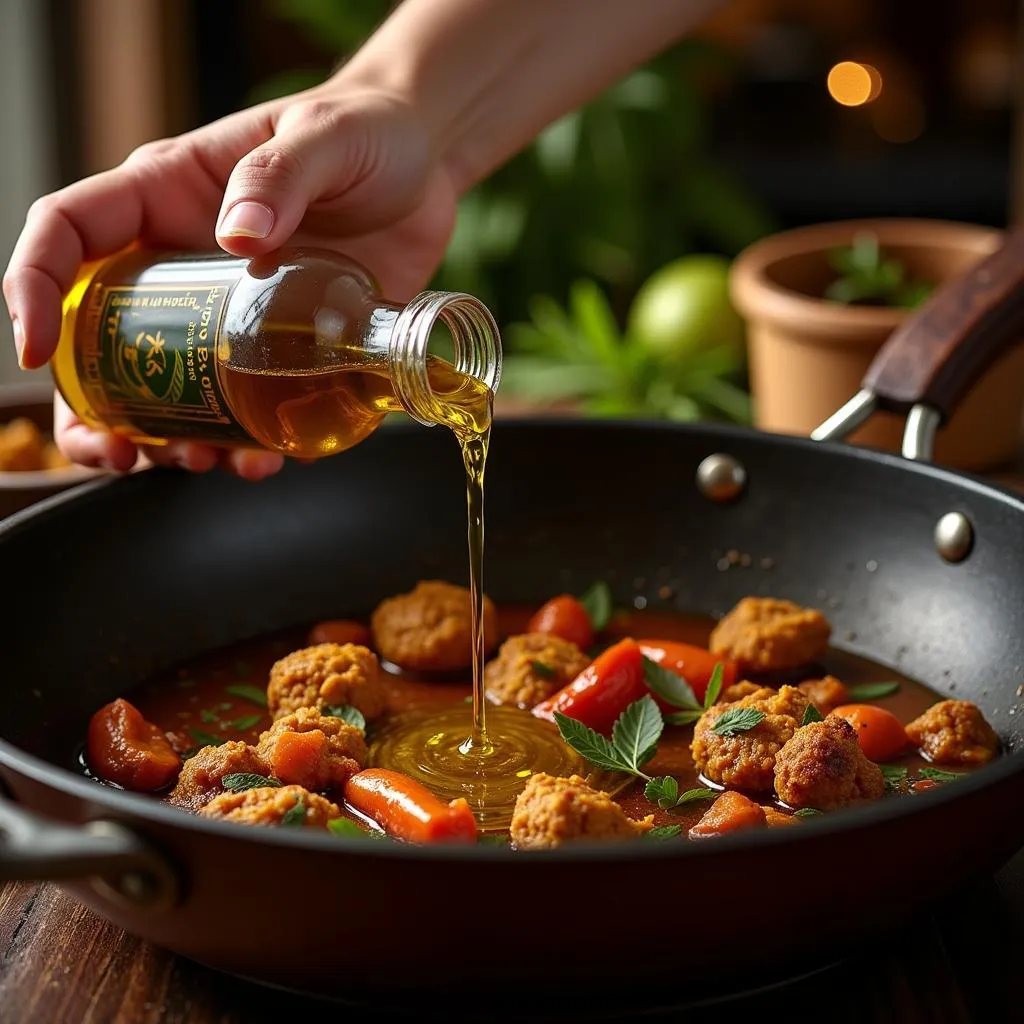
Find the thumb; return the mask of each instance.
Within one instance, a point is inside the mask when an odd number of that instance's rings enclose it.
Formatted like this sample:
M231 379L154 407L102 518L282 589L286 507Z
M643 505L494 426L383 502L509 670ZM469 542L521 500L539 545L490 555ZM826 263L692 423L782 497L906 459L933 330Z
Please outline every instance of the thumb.
M288 118L279 120L275 135L240 159L229 176L216 228L217 242L227 251L240 256L258 255L284 245L300 225L309 206L329 190L333 196L342 193L357 180L358 167L349 132L345 131L335 109L328 103L312 102L290 110Z

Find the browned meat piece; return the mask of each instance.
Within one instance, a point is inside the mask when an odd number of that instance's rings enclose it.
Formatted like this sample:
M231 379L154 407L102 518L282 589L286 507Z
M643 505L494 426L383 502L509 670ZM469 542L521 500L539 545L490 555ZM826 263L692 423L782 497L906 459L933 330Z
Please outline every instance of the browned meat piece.
M223 792L200 809L201 816L249 825L266 826L299 827L326 829L328 821L341 817L341 810L336 804L297 785L280 787L261 787L237 793Z
M365 766L368 754L363 732L339 718L321 714L318 708L301 708L296 712L277 719L269 730L261 735L257 749L260 757L270 767L272 775L283 783L298 785L313 791L340 789L351 776Z
M809 664L825 652L831 632L831 626L819 611L803 608L787 600L746 596L720 621L711 634L709 646L712 653L735 663L739 672L758 674L791 670Z
M324 643L294 651L272 665L267 693L268 706L275 719L305 707L323 708L330 706L350 705L358 709L369 723L386 711L387 694L376 655L365 647L353 644Z
M775 755L799 727L808 704L807 698L796 687L785 686L767 696L751 695L729 704L717 704L708 709L696 722L691 752L697 770L712 782L753 792L770 791L774 784ZM751 728L727 736L715 731L715 725L724 714L732 714L743 708L756 709L765 717Z
M455 671L465 669L471 665L473 640L471 626L470 595L468 589L440 581L420 581L411 592L387 599L378 606L371 617L371 628L376 649L384 659L404 669L412 671ZM487 651L493 650L498 636L496 608L485 595L483 605L484 628Z
M570 682L590 663L590 659L574 644L552 634L531 633L511 637L502 644L496 658L485 667L485 681L488 697L496 703L508 703L527 708L541 702Z
M644 834L653 826L653 814L639 822L628 818L622 808L607 794L591 787L580 776L558 778L539 772L530 778L516 802L511 825L511 836L516 848L526 850L558 847L567 843L629 838Z
M44 468L44 438L35 423L26 418L17 418L0 427L0 471L37 471Z
M830 674L820 679L808 680L800 683L798 687L824 716L834 708L849 702L849 692L844 684Z
M744 795L734 791L727 791L717 798L695 825L690 828L688 835L690 839L704 839L727 834L765 827L767 822L764 808Z
M997 734L984 718L979 708L973 703L960 700L945 700L935 704L906 726L907 737L935 764L978 765L990 761L999 750L1000 742Z
M759 699L768 697L775 693L775 689L744 680L723 688L716 703L722 704L733 703L747 697L754 696Z
M240 741L230 741L220 745L204 747L184 763L176 785L168 797L170 803L195 812L223 791L221 781L225 775L237 773L253 773L265 776L270 775L269 766L254 747Z
M851 804L883 797L885 789L882 770L864 755L859 746L855 730L843 719L830 715L823 720L811 723L799 729L777 754L775 761L775 790L779 798L790 807L831 811Z

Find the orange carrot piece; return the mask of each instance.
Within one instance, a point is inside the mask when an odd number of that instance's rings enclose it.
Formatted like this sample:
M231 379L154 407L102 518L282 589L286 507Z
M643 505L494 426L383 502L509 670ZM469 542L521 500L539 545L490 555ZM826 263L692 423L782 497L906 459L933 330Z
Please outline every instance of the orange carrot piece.
M691 839L700 839L767 826L764 808L740 793L733 791L726 791L717 799L688 833Z
M465 799L461 797L446 804L413 779L399 772L387 769L367 769L353 775L345 785L344 796L350 807L371 819L392 837L417 844L446 843L475 843L478 833L476 821Z
M327 739L321 730L312 730L304 733L284 732L277 738L270 755L271 768L275 777L285 784L302 784L304 780L316 775Z

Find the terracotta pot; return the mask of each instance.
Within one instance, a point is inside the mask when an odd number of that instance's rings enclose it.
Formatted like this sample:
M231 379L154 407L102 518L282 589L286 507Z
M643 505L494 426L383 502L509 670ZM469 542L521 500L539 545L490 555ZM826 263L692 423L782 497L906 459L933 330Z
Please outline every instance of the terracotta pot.
M827 223L777 234L754 244L737 257L731 271L732 300L747 322L751 388L755 406L755 425L766 431L805 436L855 393L874 356L895 327L909 314L905 310L841 305L819 298L836 273L828 265L828 250L850 244L858 232L873 232L884 252L904 262L910 276L935 284L960 273L998 246L1000 231L970 224L912 219L880 219ZM937 434L935 461L967 470L989 470L1012 462L1019 448L1024 404L1024 347L1015 348L976 384L953 417ZM849 438L852 442L886 450L899 451L904 419L879 412Z

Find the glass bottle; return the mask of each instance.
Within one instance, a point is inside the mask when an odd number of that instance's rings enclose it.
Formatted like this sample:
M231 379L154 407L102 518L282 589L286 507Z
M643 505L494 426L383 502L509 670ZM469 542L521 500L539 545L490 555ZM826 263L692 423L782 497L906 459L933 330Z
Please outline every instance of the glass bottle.
M62 335L52 363L56 386L83 422L152 445L183 438L217 445L258 447L313 459L348 449L372 433L389 412L403 411L424 425L445 424L460 434L480 434L490 422L491 398L500 378L501 352L498 327L486 307L471 295L427 290L403 306L386 300L366 268L331 251L292 247L253 260L224 255L167 255L133 249L85 266L65 302ZM429 349L439 320L447 329L453 355L446 360Z

